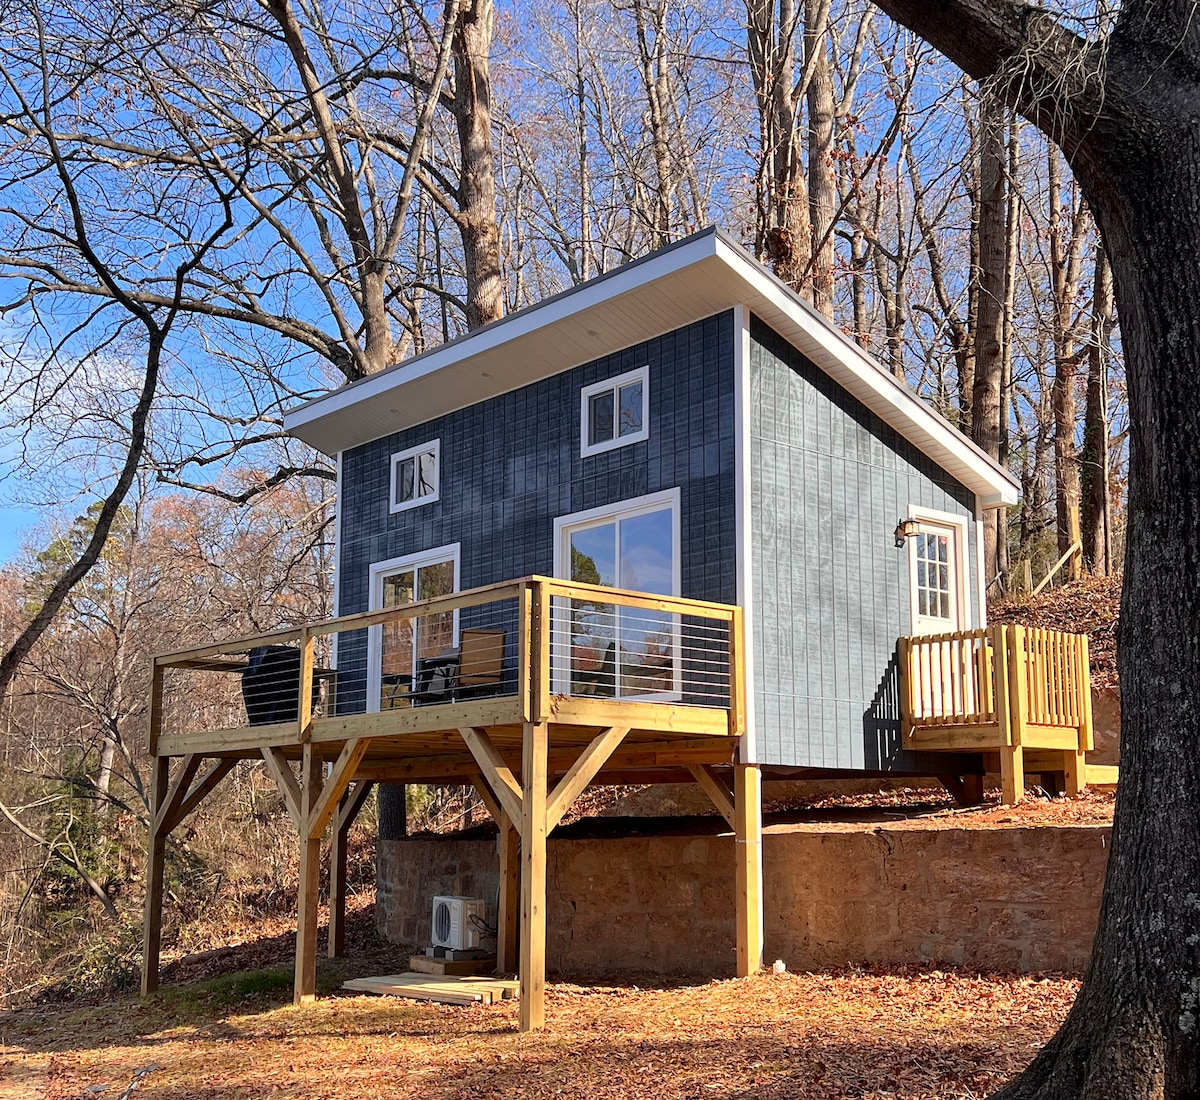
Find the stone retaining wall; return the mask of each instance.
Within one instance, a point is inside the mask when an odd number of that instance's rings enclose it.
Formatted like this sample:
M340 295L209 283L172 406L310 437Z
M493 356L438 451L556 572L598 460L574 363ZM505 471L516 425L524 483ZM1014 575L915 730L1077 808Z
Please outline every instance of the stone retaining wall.
M768 961L782 957L792 971L859 963L885 965L922 964L988 969L1082 972L1094 934L1110 829L1100 826L966 829L898 824L894 827L778 826L764 832L765 950ZM570 977L625 972L726 976L734 971L733 839L729 834L604 838L552 836L548 845L548 967ZM438 893L485 897L493 924L498 878L494 840L407 839L380 843L377 918L381 932L394 942L428 943L431 898Z

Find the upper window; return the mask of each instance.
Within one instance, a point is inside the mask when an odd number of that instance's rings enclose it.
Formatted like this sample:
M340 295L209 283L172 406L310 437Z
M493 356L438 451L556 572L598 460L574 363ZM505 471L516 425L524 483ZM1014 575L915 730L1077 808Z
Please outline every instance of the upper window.
M439 496L440 474L440 440L435 440L392 455L390 512L394 513L437 500Z
M585 387L581 395L581 455L587 456L647 439L649 432L649 390L648 365L628 373Z

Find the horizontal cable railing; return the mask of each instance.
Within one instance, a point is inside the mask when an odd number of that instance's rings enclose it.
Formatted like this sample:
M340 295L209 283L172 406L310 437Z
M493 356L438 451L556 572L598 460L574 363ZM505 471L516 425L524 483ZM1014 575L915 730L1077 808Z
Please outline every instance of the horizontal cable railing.
M709 620L695 613L685 614L630 597L615 598L607 592L576 592L552 596L550 626L550 659L553 694L576 697L601 697L640 701L668 701L687 706L729 708L731 696L730 619Z
M513 720L546 720L553 716L552 697L623 702L663 702L737 712L729 725L741 730L740 610L724 606L532 577L426 599L156 656L150 736L153 747L163 735L183 740L204 732L214 744L225 731L232 747L253 743L252 729L274 737L301 734L311 723L376 712L510 700ZM435 726L412 713L402 723L407 730Z

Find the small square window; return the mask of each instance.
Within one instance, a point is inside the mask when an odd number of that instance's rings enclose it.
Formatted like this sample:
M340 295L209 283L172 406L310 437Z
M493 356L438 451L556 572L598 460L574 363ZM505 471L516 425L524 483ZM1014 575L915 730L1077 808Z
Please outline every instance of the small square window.
M394 513L438 500L440 487L440 440L436 440L392 455L390 512Z
M647 439L649 434L648 399L648 366L583 388L581 399L581 455L586 456Z

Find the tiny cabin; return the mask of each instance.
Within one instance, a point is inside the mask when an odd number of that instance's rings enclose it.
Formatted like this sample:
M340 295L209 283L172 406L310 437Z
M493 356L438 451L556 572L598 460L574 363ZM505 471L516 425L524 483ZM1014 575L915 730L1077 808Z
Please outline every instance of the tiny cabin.
M761 778L933 774L965 798L980 792L984 769L1001 771L1006 799L1020 798L1025 770L1060 775L1069 791L1087 781L1083 755L1091 745L1086 638L987 624L981 538L984 512L1018 501L1013 478L722 233L712 228L289 412L287 431L337 461L335 618L155 657L149 744L155 759L143 988L157 987L165 837L239 759L261 759L276 781L297 827L301 856L296 1001L314 996L320 841L332 830L329 952L339 953L344 939L346 832L373 783L473 783L499 826L498 969L519 971L523 1029L543 1023L546 837L590 782L697 782L735 831L737 972L750 973L762 962ZM225 711L197 686L224 678L274 694L269 706L235 697Z
M899 636L967 631L986 625L980 523L985 509L1017 503L1013 478L719 231L711 229L412 360L290 412L287 429L338 460L337 611L344 615L534 575L742 607L746 626L747 725L739 757L781 775L823 772L946 774L964 762L904 750L895 652ZM597 611L575 616L571 674L598 694L640 698L698 686L675 670L646 671L658 624ZM394 702L396 685L435 675L416 666L456 647L455 627L446 618L417 625L417 639L384 632L338 648L339 706L375 710ZM506 676L516 675L515 630L503 630Z

